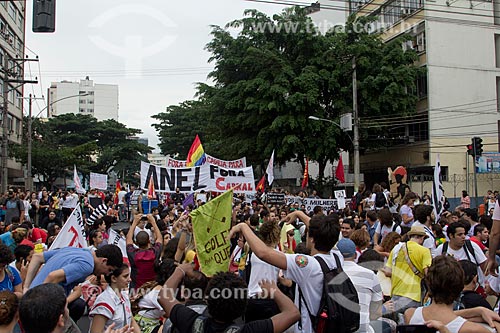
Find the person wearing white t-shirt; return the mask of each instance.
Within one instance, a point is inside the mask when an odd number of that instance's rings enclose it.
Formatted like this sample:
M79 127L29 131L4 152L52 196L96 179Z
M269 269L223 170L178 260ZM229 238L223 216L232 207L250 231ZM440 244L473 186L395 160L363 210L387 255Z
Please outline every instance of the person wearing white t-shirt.
M380 330L380 327L384 327L381 321L376 320L382 316L383 299L382 290L379 280L374 272L355 263L356 253L356 245L349 239L344 238L338 242L336 246L344 258L343 270L348 276L356 289L358 296L360 308L360 327L358 332L381 332L392 332L388 323L385 329ZM375 331L374 327L378 328Z
M436 249L436 242L434 233L432 232L431 225L435 222L435 217L433 209L433 206L429 205L420 205L415 208L415 218L416 220L413 225L416 226L422 226L424 229L428 237L424 241L423 246L430 249L431 253Z
M445 254L452 256L457 260L469 260L477 265L479 284L484 287L485 277L484 273L487 265L487 258L478 245L466 239L466 235L464 226L462 222L454 222L449 225L447 229L447 233L450 240L449 242L442 244L433 252L433 257ZM466 241L472 246L473 252L469 250Z
M286 223L293 222L297 217L304 222L308 227L309 232L306 239L306 247L311 250L311 255L295 254L284 254L269 247L255 235L248 225L241 223L233 227L230 232L230 237L243 233L248 244L255 255L265 262L283 270L285 278L296 282L295 305L300 309L301 319L294 326L293 332L314 332L308 311L314 315L318 312L322 294L324 277L319 261L313 257L319 257L324 260L331 270L337 267L332 249L338 240L340 231L338 215L316 216L311 218L301 211L294 211L287 216ZM302 297L299 296L298 287L302 293ZM340 257L340 262L344 259Z
M380 223L377 225L373 239L374 241L374 245L379 245L386 236L391 232L396 232L401 234L401 228L393 221L393 217L391 213L388 208L383 208L378 211L377 215Z
M276 267L262 260L257 256L250 252L249 257L251 270L248 282L248 296L249 298L245 315L245 322L249 322L264 319L270 318L280 312L278 307L273 299L263 299L258 296L263 292L259 284L262 279L278 283L279 268ZM271 250L280 251L277 247L280 240L280 229L278 224L272 221L266 221L259 228L259 237Z

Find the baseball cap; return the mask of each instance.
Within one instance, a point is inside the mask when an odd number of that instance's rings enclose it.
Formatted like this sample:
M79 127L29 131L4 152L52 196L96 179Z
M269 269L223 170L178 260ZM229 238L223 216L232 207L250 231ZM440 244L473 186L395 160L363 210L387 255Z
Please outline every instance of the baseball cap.
M356 247L353 241L347 238L342 238L344 239L339 240L336 247L342 254L345 258L349 258L355 256L356 252Z

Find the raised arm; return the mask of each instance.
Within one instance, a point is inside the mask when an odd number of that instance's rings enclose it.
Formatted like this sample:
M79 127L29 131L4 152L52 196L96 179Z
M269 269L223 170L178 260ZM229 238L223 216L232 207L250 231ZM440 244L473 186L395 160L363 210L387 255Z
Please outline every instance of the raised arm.
M242 233L248 244L253 252L262 260L272 265L281 269L286 270L287 268L287 260L285 254L279 251L275 251L275 250L265 245L254 233L247 224L243 223L239 223L231 229L229 237L232 238L238 233Z
M142 216L139 214L135 214L133 222L127 234L126 241L126 245L133 245L134 243L133 238L135 229L139 222Z
M287 215L286 220L287 224L288 223L294 222L292 221L297 218L303 222L307 227L309 227L309 223L311 218L306 214L304 212L300 211L297 210Z
M165 317L170 317L170 313L173 308L176 304L180 304L175 297L176 291L178 287L182 281L185 275L192 276L193 272L193 265L189 264L182 264L176 267L174 272L166 282L162 288L159 294L159 303L162 307L165 312Z
M281 312L271 317L273 324L273 329L274 333L284 332L286 330L298 320L300 319L300 313L299 311L290 298L289 298L280 291L275 282L263 280L259 284L261 288L268 296L272 296L280 311Z
M148 220L151 224L153 228L155 238L155 242L159 242L162 243L162 235L160 230L157 224L156 219L152 214L147 214Z

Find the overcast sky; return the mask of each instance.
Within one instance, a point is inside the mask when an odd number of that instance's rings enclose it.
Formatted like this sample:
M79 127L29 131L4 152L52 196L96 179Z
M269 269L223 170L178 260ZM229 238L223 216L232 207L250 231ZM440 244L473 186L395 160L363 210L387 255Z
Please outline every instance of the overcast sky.
M130 127L141 129L152 147L156 147L158 142L157 133L151 126L151 116L164 111L166 106L176 104L194 97L196 82L204 82L213 65L208 63L209 54L203 49L210 40L210 25L224 25L231 20L242 18L245 8L256 8L269 14L280 12L284 6L262 4L240 0L186 0L182 1L162 0L89 0L83 1L71 0L57 1L57 13L56 32L49 34L33 33L31 27L32 13L32 0L27 0L26 36L27 56L39 55L39 64L27 63L25 69L27 75L39 76L39 85L25 85L25 94L46 95L50 83L63 80L78 81L88 76L96 83L119 85L119 121ZM34 108L34 113L46 106L45 101L36 101Z

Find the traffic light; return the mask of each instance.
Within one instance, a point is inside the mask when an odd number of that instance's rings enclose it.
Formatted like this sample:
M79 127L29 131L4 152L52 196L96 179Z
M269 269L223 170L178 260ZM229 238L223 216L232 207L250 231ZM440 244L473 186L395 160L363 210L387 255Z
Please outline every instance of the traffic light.
M472 138L472 142L474 146L475 157L476 156L481 156L483 151L483 146L482 142L483 140L479 137L474 137Z
M33 32L51 33L55 32L55 24L56 4L56 0L33 0L33 24L32 28Z
M474 151L473 148L474 148L473 144L468 144L467 146L466 144L467 150L468 155L474 156L472 155L474 155Z

